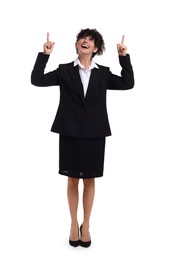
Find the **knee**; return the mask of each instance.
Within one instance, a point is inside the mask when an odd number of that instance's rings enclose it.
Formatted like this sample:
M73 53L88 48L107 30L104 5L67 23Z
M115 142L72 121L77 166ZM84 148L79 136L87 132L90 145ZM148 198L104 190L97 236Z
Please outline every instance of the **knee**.
M84 187L90 187L94 186L94 178L89 178L91 179L83 179Z
M79 182L79 179L75 178L73 178L69 177L68 180L68 185L70 186L77 187Z

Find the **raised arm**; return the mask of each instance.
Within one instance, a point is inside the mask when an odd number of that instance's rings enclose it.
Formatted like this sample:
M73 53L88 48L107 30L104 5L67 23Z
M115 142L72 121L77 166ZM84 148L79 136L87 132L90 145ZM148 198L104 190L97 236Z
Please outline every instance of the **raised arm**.
M110 72L109 75L109 80L108 89L117 90L126 90L130 89L134 87L134 74L133 69L131 63L129 54L127 54L127 48L125 45L124 40L124 36L122 36L122 38L121 43L117 44L117 49L119 56L119 61L122 68L121 72L121 76L116 75Z
M44 42L43 48L43 52L39 52L35 63L31 74L31 83L36 86L46 87L47 86L59 85L59 70L57 69L53 71L46 73L44 73L47 61L48 61L50 54L52 51L55 43L49 40L49 33L47 33L47 40L45 44Z

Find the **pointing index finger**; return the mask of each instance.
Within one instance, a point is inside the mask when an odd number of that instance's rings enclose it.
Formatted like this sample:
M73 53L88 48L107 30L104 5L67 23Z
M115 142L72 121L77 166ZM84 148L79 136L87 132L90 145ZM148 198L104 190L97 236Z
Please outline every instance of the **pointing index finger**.
M124 44L124 39L125 35L122 36L121 44L125 45Z
M47 42L49 42L49 32L47 32Z

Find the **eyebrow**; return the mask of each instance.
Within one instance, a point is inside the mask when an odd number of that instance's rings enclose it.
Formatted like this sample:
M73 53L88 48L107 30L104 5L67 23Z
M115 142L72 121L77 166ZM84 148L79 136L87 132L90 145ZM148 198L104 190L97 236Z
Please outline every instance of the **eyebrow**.
M80 37L81 38L88 37L94 40L95 38L91 35L86 35L86 34Z

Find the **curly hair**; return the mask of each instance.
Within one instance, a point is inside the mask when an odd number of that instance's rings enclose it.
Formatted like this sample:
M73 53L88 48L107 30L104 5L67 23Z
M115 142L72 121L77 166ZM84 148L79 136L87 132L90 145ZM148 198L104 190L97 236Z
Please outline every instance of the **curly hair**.
M102 36L96 29L92 29L86 28L88 29L81 29L76 38L76 41L80 40L80 39L85 37L87 36L91 37L94 41L95 47L98 48L97 52L93 53L92 56L93 58L96 54L98 55L102 55L105 50L105 44Z

